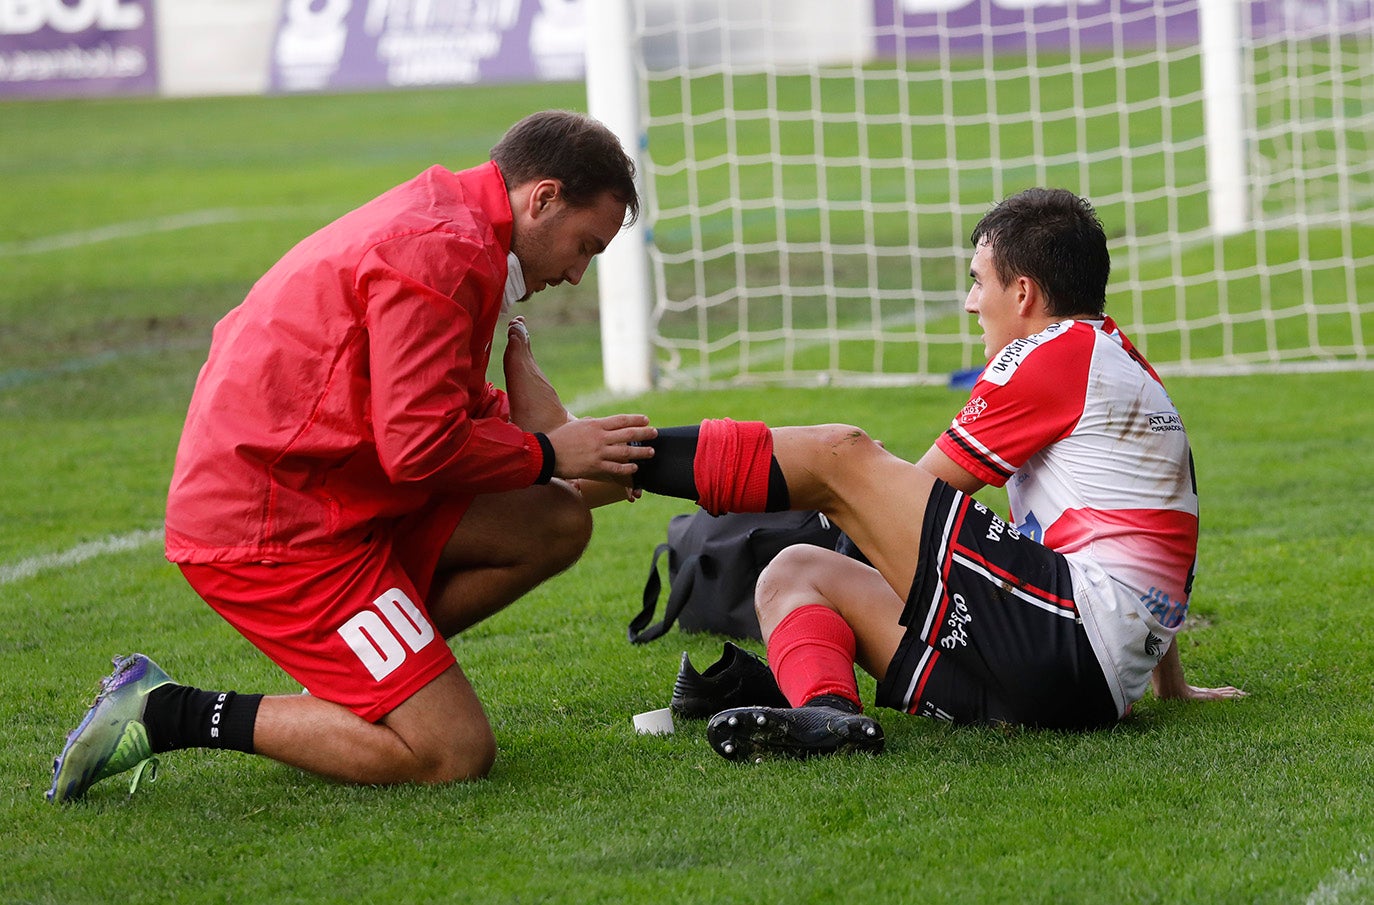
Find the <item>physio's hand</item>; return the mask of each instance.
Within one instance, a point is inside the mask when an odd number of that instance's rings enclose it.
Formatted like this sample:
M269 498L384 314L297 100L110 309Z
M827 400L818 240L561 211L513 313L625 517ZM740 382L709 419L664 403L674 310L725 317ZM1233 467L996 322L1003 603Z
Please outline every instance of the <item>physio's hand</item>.
M635 462L652 457L653 451L651 447L629 445L653 440L657 434L645 415L624 414L598 418L572 419L545 434L555 452L554 476L567 479L588 478L613 481L627 486L636 468Z

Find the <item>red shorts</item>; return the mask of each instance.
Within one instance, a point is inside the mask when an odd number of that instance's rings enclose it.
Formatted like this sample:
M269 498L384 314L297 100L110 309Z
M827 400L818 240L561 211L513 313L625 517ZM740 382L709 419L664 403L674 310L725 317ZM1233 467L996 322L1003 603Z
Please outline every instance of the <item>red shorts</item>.
M358 546L327 559L300 562L179 564L191 587L232 626L316 697L343 705L368 721L376 722L457 662L452 651L429 617L426 603L439 558L468 506L471 498L446 499L410 516L379 526Z

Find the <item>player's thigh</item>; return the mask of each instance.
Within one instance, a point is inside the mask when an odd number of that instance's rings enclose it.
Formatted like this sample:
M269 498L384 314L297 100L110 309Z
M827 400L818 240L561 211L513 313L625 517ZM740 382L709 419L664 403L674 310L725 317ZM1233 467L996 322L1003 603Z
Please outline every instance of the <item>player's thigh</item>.
M580 494L568 484L556 480L550 483L503 493L478 495L473 499L444 548L439 564L439 571L519 564L537 558L565 560L575 559L587 545L592 529L592 516Z
M793 508L819 508L847 534L895 590L904 600L914 578L925 510L935 478L929 472L888 452L858 427L834 424L805 427L773 429L774 451L788 483Z

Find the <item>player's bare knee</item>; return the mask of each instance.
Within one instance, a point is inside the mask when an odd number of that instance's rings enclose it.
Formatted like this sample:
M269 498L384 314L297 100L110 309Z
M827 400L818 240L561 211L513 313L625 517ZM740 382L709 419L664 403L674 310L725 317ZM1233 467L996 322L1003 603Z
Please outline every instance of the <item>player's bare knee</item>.
M456 760L452 765L452 773L450 781L471 781L485 777L493 767L497 753L497 747L494 735L489 730L477 738L469 740L458 753Z
M825 453L837 459L846 458L878 451L882 448L864 429L853 425L836 423L818 426L817 443Z
M794 609L816 601L819 593L815 579L824 568L823 558L828 551L812 545L800 544L783 549L760 573L755 592L755 610L761 625L770 629Z
M804 498L809 507L825 510L838 498L840 489L867 456L881 454L883 448L861 428L850 424L833 423L801 427L774 429L775 453L781 461L785 458L791 467L804 469L809 480ZM792 487L795 505L799 488Z

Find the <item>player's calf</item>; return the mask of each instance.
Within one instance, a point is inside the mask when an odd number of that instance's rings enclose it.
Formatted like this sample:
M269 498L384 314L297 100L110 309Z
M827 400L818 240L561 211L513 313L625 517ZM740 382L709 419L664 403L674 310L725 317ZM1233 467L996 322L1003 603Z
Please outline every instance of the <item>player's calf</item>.
M791 508L790 495L780 466L773 453L772 431L763 422L740 422L729 419L707 419L697 426L677 427L660 430L656 439L645 443L656 451L654 457L640 462L634 478L635 487L654 493L694 500L710 513L782 511Z
M711 513L783 511L789 509L816 509L827 512L843 502L845 484L863 476L867 456L888 454L860 428L843 424L772 428L761 422L737 422L730 419L707 419L699 425L660 429L657 438L644 444L656 450L653 458L639 462L633 486L653 493L693 500Z

